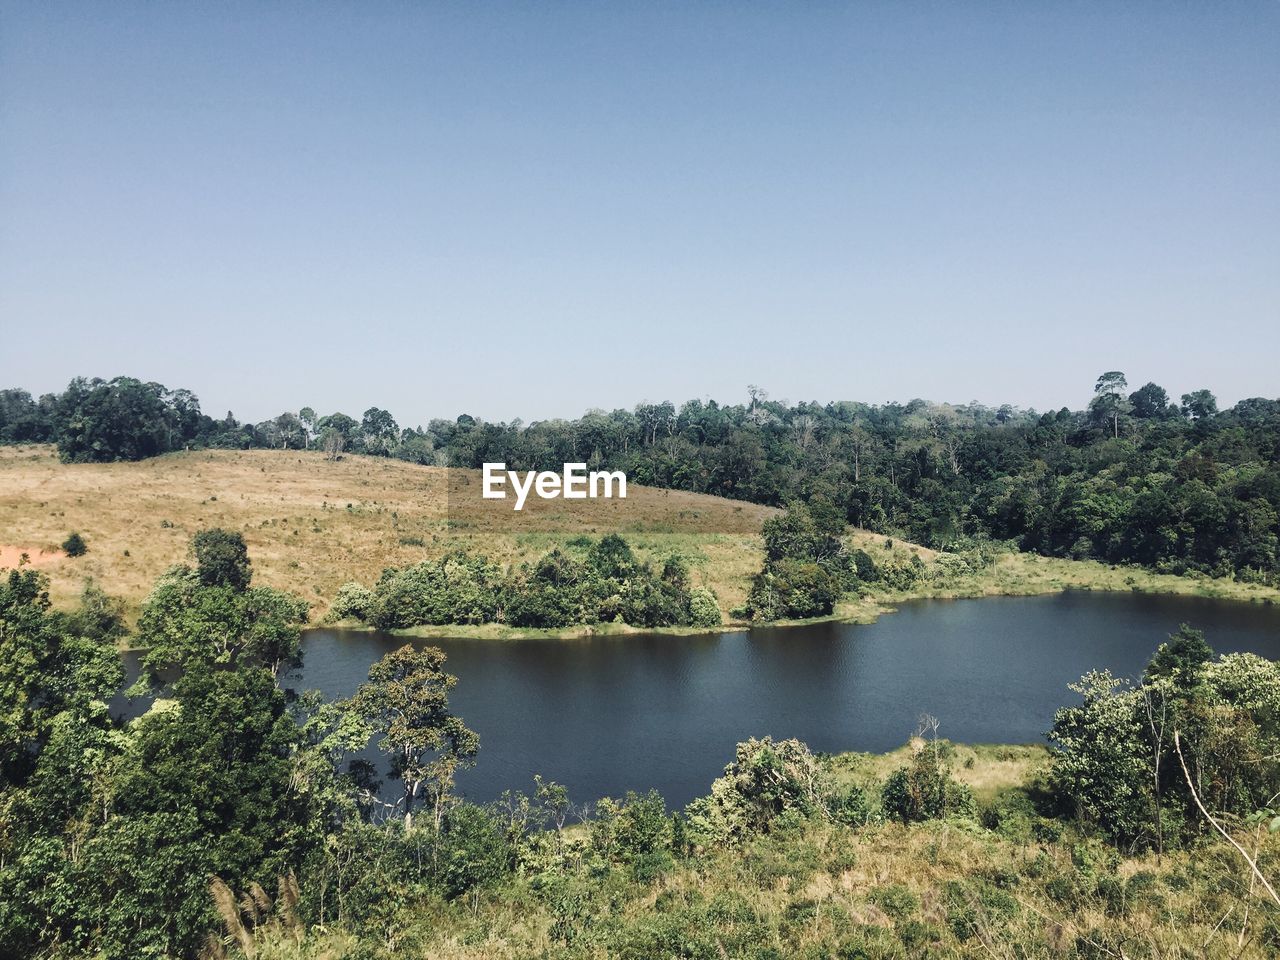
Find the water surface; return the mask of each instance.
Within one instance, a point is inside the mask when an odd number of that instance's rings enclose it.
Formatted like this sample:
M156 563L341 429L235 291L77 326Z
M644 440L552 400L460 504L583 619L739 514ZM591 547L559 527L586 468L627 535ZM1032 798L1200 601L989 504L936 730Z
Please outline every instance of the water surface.
M674 805L702 795L731 757L735 743L752 736L798 737L818 751L885 751L910 737L922 712L938 717L942 735L961 742L1042 742L1057 707L1076 699L1066 686L1089 669L1105 667L1122 676L1137 676L1158 644L1183 621L1201 629L1218 652L1250 651L1280 659L1280 608L1188 597L1073 592L1041 597L909 602L871 626L835 623L688 637L643 634L579 639L500 641L449 639L411 642L442 647L459 682L451 702L482 740L477 766L459 776L459 791L478 801L494 799L506 788L530 789L534 773L565 783L577 801L655 787ZM304 668L285 684L338 697L350 695L365 678L371 662L408 641L390 635L322 629L307 633Z

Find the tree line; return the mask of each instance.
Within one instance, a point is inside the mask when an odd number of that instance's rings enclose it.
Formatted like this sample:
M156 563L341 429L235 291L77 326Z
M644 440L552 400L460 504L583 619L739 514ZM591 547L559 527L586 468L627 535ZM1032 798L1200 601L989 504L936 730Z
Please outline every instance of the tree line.
M207 417L192 394L134 380L74 380L63 394L33 399L21 390L0 391L0 441L55 441L63 458L75 462L140 458L186 447L321 449L332 457L355 453L394 457L417 463L476 468L485 462L504 462L518 470L558 469L564 462L586 462L590 469L621 469L633 482L776 505L822 496L856 526L946 550L985 537L1051 556L1140 564L1164 572L1190 572L1275 583L1280 575L1280 399L1250 398L1221 411L1209 390L1191 391L1175 402L1154 382L1130 391L1123 373L1110 370L1099 377L1085 409L1045 412L969 404L780 403L753 386L746 404L721 405L711 400L637 405L633 410L591 411L576 420L491 423L466 415L403 429L388 411L370 407L359 420L339 412L319 417L311 407L254 425Z

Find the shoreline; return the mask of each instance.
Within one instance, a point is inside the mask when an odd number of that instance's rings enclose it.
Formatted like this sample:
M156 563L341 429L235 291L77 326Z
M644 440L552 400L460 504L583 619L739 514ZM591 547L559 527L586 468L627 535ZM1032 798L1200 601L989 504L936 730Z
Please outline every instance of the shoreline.
M410 639L464 639L514 641L530 639L572 640L603 636L655 635L690 636L745 632L762 628L788 628L824 623L870 624L895 611L899 604L920 600L948 600L1055 595L1071 591L1196 597L1267 606L1280 605L1280 588L1193 576L1155 573L1138 567L1112 566L1096 561L1065 560L1026 553L1002 554L991 569L978 575L941 582L927 582L903 591L871 591L856 600L840 602L832 614L816 618L764 622L729 621L717 627L637 627L626 624L590 624L556 629L511 627L500 624L462 625L428 625L383 631L359 621L349 620L318 624L307 631L329 629L359 632L381 632Z
M380 632L407 639L474 640L513 642L524 640L579 640L597 637L624 637L637 635L706 636L766 629L783 629L825 623L870 624L895 611L900 604L922 600L949 600L1056 595L1071 591L1196 597L1267 606L1280 606L1280 588L1204 576L1157 573L1140 567L1107 564L1099 561L1055 558L1028 553L1001 553L990 567L978 573L939 580L925 580L905 590L871 589L859 598L841 600L832 614L815 618L761 622L729 620L715 627L641 627L618 623L585 624L562 628L523 628L494 623L467 625L426 625L382 631L356 619L304 624L303 634L325 629L370 633ZM121 653L139 653L148 648L124 641L116 646Z

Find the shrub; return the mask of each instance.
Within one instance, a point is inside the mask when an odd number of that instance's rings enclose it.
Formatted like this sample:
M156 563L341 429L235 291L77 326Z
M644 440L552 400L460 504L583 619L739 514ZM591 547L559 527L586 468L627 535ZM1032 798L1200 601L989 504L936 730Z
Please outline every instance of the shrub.
M375 600L368 614L369 621L382 629L402 628L426 624L474 624L492 622L496 618L501 581L499 569L488 560L458 551L437 560L425 562L401 569L389 568L383 572L374 590Z
M704 587L700 587L693 590L690 594L690 612L689 621L691 626L704 627L718 626L722 624L723 618L715 594L710 590Z
M62 544L62 549L68 557L76 558L84 555L87 551L87 544L83 537L77 532L72 532Z
M850 826L861 826L867 823L871 816L871 810L864 793L856 787L852 787L846 792L840 794L833 798L830 804L830 814L834 821Z
M675 587L652 577L646 569L643 574L631 578L622 587L618 595L619 599L617 612L623 621L629 624L646 627L661 627L688 624L688 614L684 602L688 594L681 595Z
M512 857L503 830L499 822L482 808L471 804L463 803L451 810L445 820L439 841L440 865L439 880L446 897L456 897L476 887L496 882L510 869Z
M864 550L858 549L852 552L852 560L858 580L865 583L873 582L879 579L879 572L872 557Z
M921 744L907 766L896 771L886 780L882 790L882 804L885 815L905 822L923 821L953 815L967 815L973 811L973 798L968 788L951 777L945 761L934 744L926 745Z
M328 616L329 620L338 620L350 618L363 620L367 618L376 601L375 593L357 582L347 582L340 587L329 609Z
M891 884L874 889L868 898L890 917L896 921L904 921L909 919L920 910L920 899L906 887L900 884Z
M747 608L755 620L802 619L830 615L843 591L839 579L816 562L788 559L783 559L769 565L754 577L747 602Z
M913 554L910 559L905 561L896 557L891 558L879 567L879 579L892 589L903 590L909 589L925 575L926 570L923 562L918 555Z
M643 857L650 857L650 865L657 864L660 860L653 860L650 855L661 853L665 859L658 858L669 866L673 835L673 822L667 815L664 800L656 790L651 790L643 796L630 790L621 802L607 797L598 802L596 820L592 823L591 844L596 852L607 858L631 862Z
M806 745L795 739L776 742L767 737L738 744L734 762L725 767L725 774L712 783L711 795L694 800L686 810L690 836L700 845L735 841L766 830L784 813L793 812L804 815L825 810L827 791L821 767Z

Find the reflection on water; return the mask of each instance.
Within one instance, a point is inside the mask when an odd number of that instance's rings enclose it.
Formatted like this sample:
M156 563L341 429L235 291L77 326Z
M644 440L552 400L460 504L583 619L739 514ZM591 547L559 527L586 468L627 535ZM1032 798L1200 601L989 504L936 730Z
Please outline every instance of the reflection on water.
M1157 645L1183 621L1201 629L1218 652L1250 651L1280 659L1280 609L1189 597L1072 593L1047 597L911 602L872 625L827 624L688 637L641 635L573 640L486 641L465 639L412 642L444 648L459 682L451 701L481 739L479 763L459 777L459 791L483 802L509 788L530 789L534 772L566 784L577 801L655 787L673 804L703 794L731 757L735 743L752 736L798 737L820 751L892 749L906 740L925 711L941 719L941 735L963 742L1039 742L1052 721L1053 711L1073 697L1065 687L1089 669L1106 667L1121 676L1138 674ZM283 681L295 689L317 689L330 698L351 695L376 659L407 641L387 635L321 629L307 634L304 668Z

